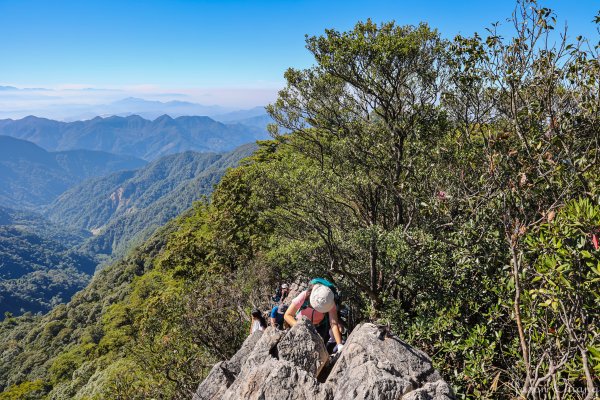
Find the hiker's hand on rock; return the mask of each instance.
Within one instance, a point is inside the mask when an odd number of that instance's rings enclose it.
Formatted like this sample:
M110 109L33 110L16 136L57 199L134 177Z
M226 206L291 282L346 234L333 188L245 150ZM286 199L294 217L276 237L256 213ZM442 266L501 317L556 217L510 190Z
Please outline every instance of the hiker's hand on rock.
M337 344L334 349L334 353L338 353L341 352L344 346L344 344L340 344L342 343L338 344Z

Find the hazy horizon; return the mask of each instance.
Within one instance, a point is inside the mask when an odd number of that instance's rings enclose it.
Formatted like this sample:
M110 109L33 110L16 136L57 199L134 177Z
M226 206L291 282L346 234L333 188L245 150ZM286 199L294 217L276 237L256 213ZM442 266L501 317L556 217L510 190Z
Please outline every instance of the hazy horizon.
M5 56L0 68L0 118L20 118L29 115L65 120L86 118L109 108L104 106L131 97L160 102L180 101L198 104L225 112L263 106L275 100L279 89L284 85L283 74L288 67L307 68L313 63L310 53L304 48L305 35L321 35L328 27L341 31L351 29L357 21L370 18L377 22L395 20L398 25L413 24L426 21L448 39L458 34L470 35L510 16L515 6L514 1L484 2L472 1L454 2L434 1L423 4L381 0L369 2L351 1L322 3L312 0L291 3L270 1L251 2L233 1L166 1L146 2L98 1L80 2L31 0L15 1L0 0L0 46ZM592 20L599 10L597 4L590 0L573 3L554 0L541 3L555 10L558 16L557 31L567 23L570 37L581 35L597 41L597 36ZM133 109L118 112L137 112Z
M89 119L95 116L142 114L152 111L151 115L174 114L170 116L191 115L200 115L215 116L241 110L248 110L264 106L276 98L277 89L234 89L230 88L198 89L182 89L180 93L173 92L161 93L148 88L101 89L95 88L18 88L8 85L0 86L0 119L19 119L32 115L39 117L68 121Z

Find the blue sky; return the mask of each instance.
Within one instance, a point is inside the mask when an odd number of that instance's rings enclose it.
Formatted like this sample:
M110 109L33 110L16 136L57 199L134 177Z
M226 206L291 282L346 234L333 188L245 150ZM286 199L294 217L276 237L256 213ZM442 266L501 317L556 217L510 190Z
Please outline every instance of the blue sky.
M444 36L451 37L458 33L482 32L491 22L502 21L512 13L515 3L508 0L486 1L311 1L208 1L174 0L118 1L0 0L0 46L3 56L0 65L0 85L52 88L58 90L91 87L125 91L155 98L186 97L199 101L203 100L197 93L204 93L206 102L213 103L232 101L237 95L244 99L238 106L248 106L267 102L282 84L282 73L289 67L308 67L312 61L304 46L304 35L321 34L325 28L350 29L356 21L371 18L376 21L394 20L400 24L416 24L422 20L439 29ZM600 8L600 1L586 1L554 0L541 3L556 10L560 21L568 20L571 35L582 34L596 38L595 28L591 21ZM210 98L212 92L221 94Z

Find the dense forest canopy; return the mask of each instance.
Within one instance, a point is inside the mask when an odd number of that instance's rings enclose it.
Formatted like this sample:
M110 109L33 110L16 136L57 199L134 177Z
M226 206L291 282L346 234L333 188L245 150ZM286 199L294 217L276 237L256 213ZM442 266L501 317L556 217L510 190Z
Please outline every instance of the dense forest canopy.
M519 2L512 18L513 37L500 37L492 26L487 36L458 37L448 42L427 25L409 26L360 22L349 32L327 31L323 36L307 38L307 47L316 60L313 68L286 71L287 84L268 111L276 123L271 128L274 140L262 142L253 156L226 174L210 199L171 223L128 257L106 269L70 303L40 318L9 318L0 325L1 382L7 382L1 398L176 398L188 398L213 361L233 355L246 335L249 309L264 304L271 284L304 276L324 276L336 283L356 319L385 322L406 341L428 352L459 398L595 398L600 370L600 339L597 328L600 305L600 179L598 158L600 150L600 44L577 38L573 43L556 34L554 13L530 1Z

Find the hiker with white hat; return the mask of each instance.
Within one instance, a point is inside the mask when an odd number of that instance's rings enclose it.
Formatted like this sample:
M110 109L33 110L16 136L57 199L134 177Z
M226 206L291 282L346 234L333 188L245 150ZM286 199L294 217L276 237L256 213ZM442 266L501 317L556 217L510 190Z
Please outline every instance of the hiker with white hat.
M290 291L289 286L285 283L284 282L281 286L281 297L280 301L283 302L287 297Z
M288 285L284 282L281 286L276 289L275 293L276 294L272 296L272 299L273 303L278 304L286 300L290 290Z
M311 281L308 289L302 292L292 300L284 316L285 321L292 327L297 323L297 319L303 316L307 318L315 327L322 338L327 342L330 327L336 343L333 353L342 351L343 346L342 337L339 324L336 304L335 303L335 286L330 282L321 278L316 278Z

